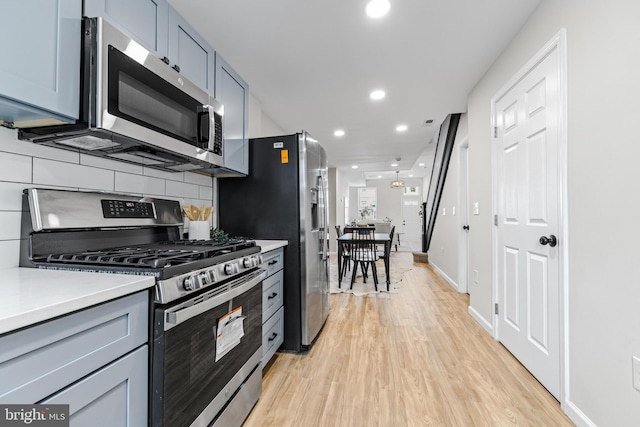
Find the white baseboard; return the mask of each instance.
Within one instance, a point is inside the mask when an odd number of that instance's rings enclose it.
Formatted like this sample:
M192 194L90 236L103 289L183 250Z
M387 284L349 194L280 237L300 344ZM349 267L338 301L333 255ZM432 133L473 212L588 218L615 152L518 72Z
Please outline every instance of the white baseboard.
M494 336L494 332L492 323L488 321L481 315L472 306L468 306L468 312L493 338Z
M429 263L436 272L437 273L446 281L452 286L452 288L458 292L460 292L458 284L452 279L441 269L435 264L434 263L430 261Z
M573 402L567 401L564 408L563 408L566 415L575 423L577 427L597 427L597 425L590 420Z

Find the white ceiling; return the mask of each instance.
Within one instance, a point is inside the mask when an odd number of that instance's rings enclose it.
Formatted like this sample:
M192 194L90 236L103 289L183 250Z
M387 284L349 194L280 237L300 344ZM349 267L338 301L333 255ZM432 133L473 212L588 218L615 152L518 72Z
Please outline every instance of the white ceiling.
M385 179L395 178L395 171L400 170L400 178L421 177L430 171L432 161L429 157L435 145L429 143L447 114L467 111L467 95L521 27L540 0L393 0L387 16L374 21L364 14L366 0L168 0L249 84L251 94L261 102L263 111L288 133L306 130L326 148L330 167L337 167L355 185L380 175ZM386 97L380 101L369 100L369 93L375 89L385 89ZM398 124L406 124L409 128L404 134L394 131ZM333 135L335 129L344 129L345 136L338 138ZM433 125L423 124L428 119L435 120ZM390 166L399 157L398 167Z

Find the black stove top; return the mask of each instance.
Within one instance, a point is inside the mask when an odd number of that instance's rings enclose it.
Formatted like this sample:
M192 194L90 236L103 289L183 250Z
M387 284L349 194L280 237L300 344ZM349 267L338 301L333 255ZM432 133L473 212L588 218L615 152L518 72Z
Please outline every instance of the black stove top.
M150 275L160 278L165 278L184 273L190 270L206 267L260 251L254 241L240 240L235 240L220 242L201 240L183 240L177 241L158 242L99 250L91 250L68 253L50 254L32 258L33 263L40 268L107 272Z

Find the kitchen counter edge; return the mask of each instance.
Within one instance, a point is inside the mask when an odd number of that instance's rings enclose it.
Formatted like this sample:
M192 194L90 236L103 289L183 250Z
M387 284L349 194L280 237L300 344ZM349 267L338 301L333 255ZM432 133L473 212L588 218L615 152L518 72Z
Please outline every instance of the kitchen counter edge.
M288 245L288 241L286 240L255 240L256 244L261 247L261 253L265 253Z
M147 276L80 272L16 267L0 269L0 287L3 297L0 303L0 335L4 334L45 321L153 287L155 283L155 278Z

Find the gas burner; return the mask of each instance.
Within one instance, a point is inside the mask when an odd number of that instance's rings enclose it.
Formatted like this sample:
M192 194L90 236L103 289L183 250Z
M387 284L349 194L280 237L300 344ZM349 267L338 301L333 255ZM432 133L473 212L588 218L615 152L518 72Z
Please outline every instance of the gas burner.
M51 254L46 257L46 262L51 263L96 265L103 266L136 266L142 268L162 268L170 266L174 264L180 264L193 261L204 258L204 253L193 250L173 250L171 249L161 250L137 247L132 248L126 247L108 250L94 251L89 251L78 253L56 254Z

